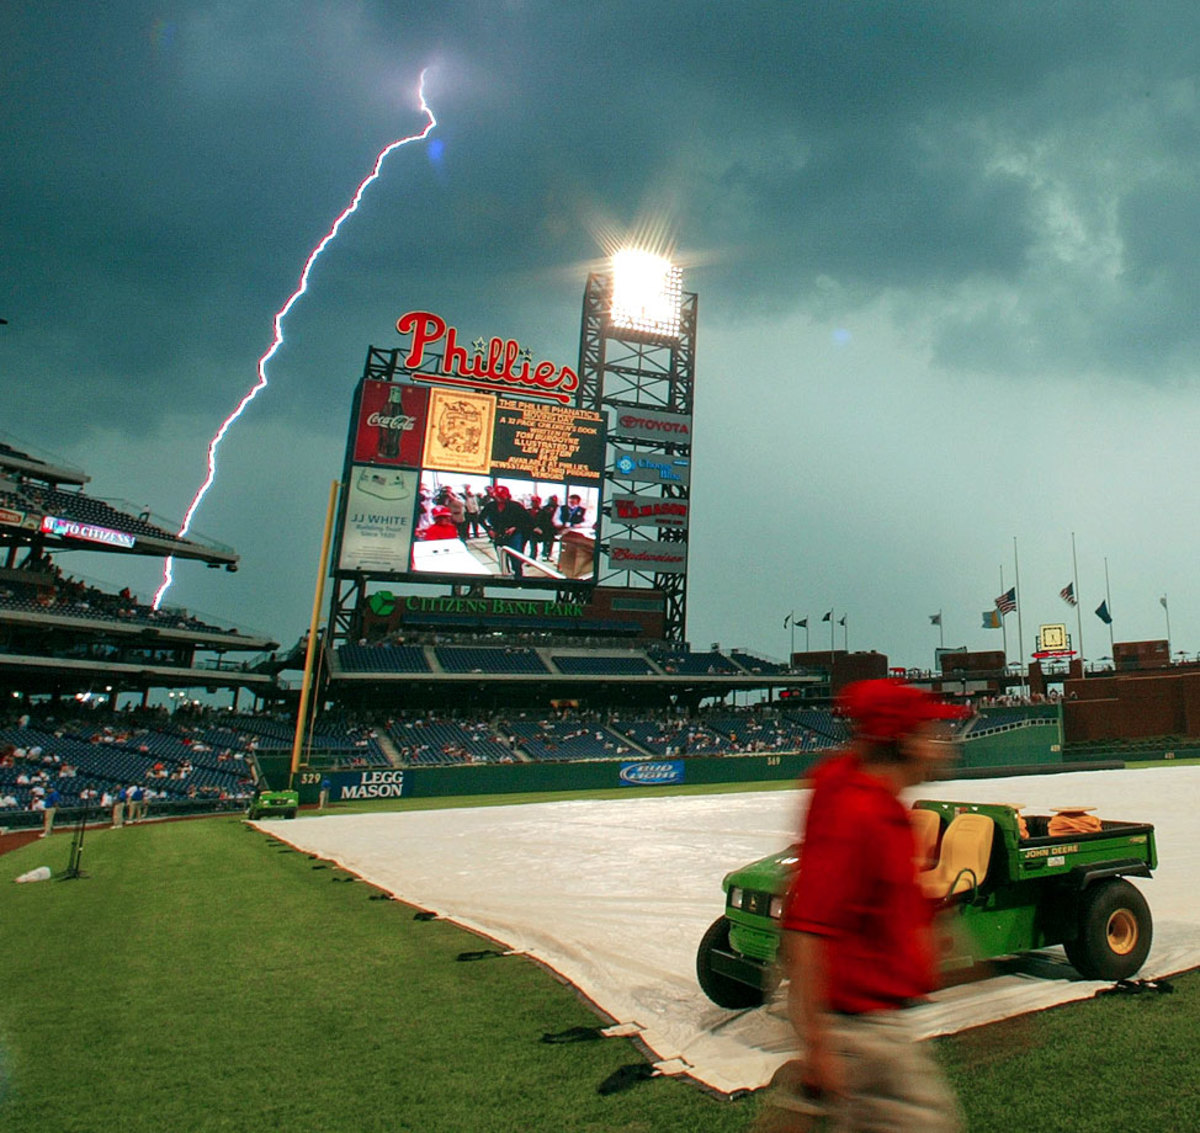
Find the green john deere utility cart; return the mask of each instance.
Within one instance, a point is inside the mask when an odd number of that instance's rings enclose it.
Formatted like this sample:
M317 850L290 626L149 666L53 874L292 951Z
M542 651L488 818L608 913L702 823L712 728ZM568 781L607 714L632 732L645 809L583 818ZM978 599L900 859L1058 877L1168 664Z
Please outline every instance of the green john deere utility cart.
M1128 877L1150 877L1158 862L1152 824L1103 820L1095 832L1050 836L1050 816L1023 815L1012 805L920 800L912 808L918 848L931 867L917 875L927 896L936 903L953 948L943 956L944 968L964 967L979 961L1062 944L1070 962L1086 979L1125 980L1139 971L1150 949L1153 929L1149 905ZM725 910L702 938L696 961L698 981L709 998L724 1008L759 1006L780 981L776 964L784 899L800 855L798 845L730 872L724 879Z
M247 817L252 820L273 817L295 818L299 805L299 793L293 790L275 791L260 791L249 805Z

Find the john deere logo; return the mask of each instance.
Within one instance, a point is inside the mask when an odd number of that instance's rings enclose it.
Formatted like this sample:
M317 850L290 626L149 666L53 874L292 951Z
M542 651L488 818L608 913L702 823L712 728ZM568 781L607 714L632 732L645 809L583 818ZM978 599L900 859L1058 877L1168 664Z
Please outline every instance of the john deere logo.
M368 599L368 605L372 613L381 617L388 617L395 609L395 597L390 591L379 591L370 595Z

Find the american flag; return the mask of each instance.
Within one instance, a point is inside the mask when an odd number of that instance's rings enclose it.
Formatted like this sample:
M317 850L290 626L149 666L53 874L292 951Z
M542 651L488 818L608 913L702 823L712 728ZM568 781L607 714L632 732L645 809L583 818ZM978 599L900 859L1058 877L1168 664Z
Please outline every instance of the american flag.
M1074 592L1073 580L1060 591L1060 597L1071 606L1077 606L1077 601Z
M1017 607L1016 594L1016 589L1013 587L995 599L995 606L1001 615L1006 615L1015 611Z

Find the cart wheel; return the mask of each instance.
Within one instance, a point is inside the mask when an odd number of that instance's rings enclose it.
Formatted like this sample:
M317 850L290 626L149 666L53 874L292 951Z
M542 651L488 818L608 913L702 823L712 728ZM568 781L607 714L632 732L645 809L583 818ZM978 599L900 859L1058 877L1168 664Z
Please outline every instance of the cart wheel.
M1151 947L1153 932L1152 918L1148 904L1139 890L1126 879L1115 879L1091 885L1080 897L1078 907L1078 937L1065 945L1068 958L1084 978L1116 980L1129 978L1141 968Z
M713 1002L724 1008L736 1009L760 1006L764 1001L764 991L714 971L711 966L711 955L714 950L727 951L730 946L730 922L722 915L707 930L699 946L696 962L697 979L702 989Z

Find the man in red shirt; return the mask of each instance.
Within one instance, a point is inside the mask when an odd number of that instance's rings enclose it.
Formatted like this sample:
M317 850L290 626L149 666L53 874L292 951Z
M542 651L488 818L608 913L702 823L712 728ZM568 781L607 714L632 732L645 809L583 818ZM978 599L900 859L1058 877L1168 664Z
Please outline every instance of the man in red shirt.
M805 1095L827 1113L832 1130L909 1130L931 1133L963 1128L957 1103L928 1052L915 1041L902 1011L935 987L936 962L932 931L932 905L921 893L916 880L916 848L908 811L899 792L924 780L955 754L945 721L966 714L901 681L871 679L846 686L838 706L854 725L850 748L825 760L812 774L813 788L799 867L784 909L784 960L790 980L789 1011L805 1052L802 1082Z

